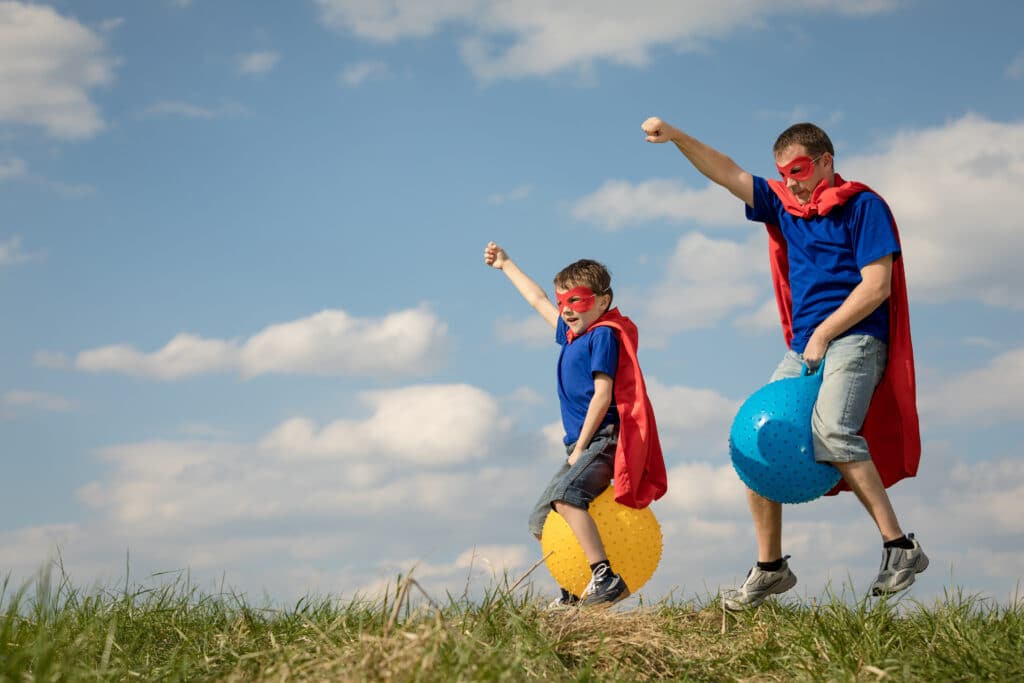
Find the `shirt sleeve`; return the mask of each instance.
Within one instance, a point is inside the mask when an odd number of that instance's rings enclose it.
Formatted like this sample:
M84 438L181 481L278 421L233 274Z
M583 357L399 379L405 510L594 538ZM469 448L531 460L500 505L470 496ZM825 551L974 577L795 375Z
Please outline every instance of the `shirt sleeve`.
M567 343L567 325L563 319L559 316L556 327L555 334L555 342L561 346L565 346Z
M591 373L600 372L615 378L618 361L619 344L614 331L610 327L602 325L592 329L589 334L591 350Z
M781 202L763 177L753 176L753 191L754 207L745 204L746 216L749 221L778 225Z
M863 197L859 197L855 206L850 227L857 267L861 268L891 253L896 257L901 251L892 228L893 220L887 206L878 196L871 193L862 193Z

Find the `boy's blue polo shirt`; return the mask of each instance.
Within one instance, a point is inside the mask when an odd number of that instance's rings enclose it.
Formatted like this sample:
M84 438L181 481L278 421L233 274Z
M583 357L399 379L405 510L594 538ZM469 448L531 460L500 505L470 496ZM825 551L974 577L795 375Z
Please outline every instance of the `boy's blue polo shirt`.
M593 373L600 372L609 375L614 379L618 362L619 345L614 331L608 326L592 327L569 344L566 333L568 328L563 319L559 317L554 340L561 346L557 369L557 387L565 435L564 442L567 446L578 440L594 390ZM614 401L599 427L620 422Z
M900 248L892 229L892 218L885 203L874 193L865 191L857 194L827 214L806 219L789 214L763 177L754 177L754 207L746 206L746 215L749 220L779 226L786 242L789 267L789 283L792 295L793 329L792 349L801 354L815 329L846 300L850 293L862 280L861 268L887 255L899 256ZM888 342L889 330L889 306L885 303L841 335L866 334Z

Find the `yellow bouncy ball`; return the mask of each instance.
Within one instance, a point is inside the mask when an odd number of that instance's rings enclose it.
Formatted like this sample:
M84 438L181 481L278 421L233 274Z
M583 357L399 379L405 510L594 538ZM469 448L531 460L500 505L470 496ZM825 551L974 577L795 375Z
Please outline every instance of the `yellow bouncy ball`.
M589 512L596 524L613 570L621 576L632 593L638 591L652 576L660 560L662 549L662 536L659 523L650 508L634 509L615 502L613 488L610 486L590 504ZM591 575L590 566L576 537L562 516L552 511L546 519L542 532L541 545L547 567L558 584L578 597L590 581Z

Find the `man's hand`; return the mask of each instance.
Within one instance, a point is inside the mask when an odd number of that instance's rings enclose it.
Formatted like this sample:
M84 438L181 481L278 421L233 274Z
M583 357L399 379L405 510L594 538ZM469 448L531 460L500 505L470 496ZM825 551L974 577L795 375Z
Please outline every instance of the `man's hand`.
M642 125L643 132L647 135L646 141L653 143L663 143L672 141L681 133L678 129L657 117L649 117Z
M825 354L830 341L816 330L809 339L802 356L810 372L816 370L820 364Z
M492 241L487 244L484 253L484 263L497 269L502 269L508 257L506 253L502 248Z

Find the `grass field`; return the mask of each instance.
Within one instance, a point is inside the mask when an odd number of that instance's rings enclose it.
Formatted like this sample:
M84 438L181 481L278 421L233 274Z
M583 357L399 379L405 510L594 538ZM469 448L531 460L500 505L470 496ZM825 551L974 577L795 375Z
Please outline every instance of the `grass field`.
M423 592L412 576L398 577L388 594L378 600L305 598L285 610L254 606L235 594L202 594L178 574L158 578L154 586L83 592L45 572L30 586L0 585L0 681L204 681L378 681L536 680L587 681L693 680L698 681L930 681L1024 681L1024 600L998 606L955 590L931 606L909 601L850 601L840 595L812 603L770 602L750 614L724 615L713 595L702 602L637 605L635 599L611 611L578 610L550 614L528 583L494 586L479 601L450 596L441 602Z

